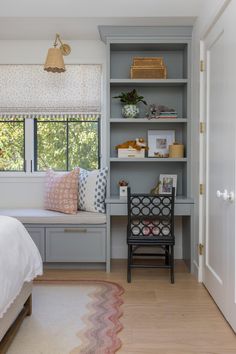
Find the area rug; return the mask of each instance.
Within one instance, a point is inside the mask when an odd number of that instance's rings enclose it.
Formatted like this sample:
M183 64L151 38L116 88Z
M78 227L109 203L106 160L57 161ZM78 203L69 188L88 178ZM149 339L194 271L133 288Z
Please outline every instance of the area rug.
M24 320L18 333L9 349L8 354L114 354L121 346L121 342L118 336L118 332L123 328L119 320L122 314L120 307L122 304L121 296L123 292L123 288L115 283L103 281L88 281L56 282L50 283L44 282L35 284L33 290L33 310L32 315Z

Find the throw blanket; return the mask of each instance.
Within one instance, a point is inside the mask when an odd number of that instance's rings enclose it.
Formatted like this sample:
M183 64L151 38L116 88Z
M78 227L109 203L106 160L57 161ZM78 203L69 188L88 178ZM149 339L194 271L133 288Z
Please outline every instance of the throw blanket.
M42 262L41 257L37 248L33 241L21 222L13 218L5 216L0 216L0 319L7 310L20 292L24 282L29 282L38 275L42 275Z

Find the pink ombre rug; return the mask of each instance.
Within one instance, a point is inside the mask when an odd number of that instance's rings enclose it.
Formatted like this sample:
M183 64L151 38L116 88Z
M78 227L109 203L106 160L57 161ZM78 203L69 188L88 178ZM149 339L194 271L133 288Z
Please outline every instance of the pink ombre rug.
M123 303L121 297L123 289L119 284L103 281L82 280L80 281L43 281L35 284L33 291L33 309L32 316L26 318L23 323L7 354L114 354L121 346L121 342L118 336L118 332L123 328L119 320L122 314L120 307Z

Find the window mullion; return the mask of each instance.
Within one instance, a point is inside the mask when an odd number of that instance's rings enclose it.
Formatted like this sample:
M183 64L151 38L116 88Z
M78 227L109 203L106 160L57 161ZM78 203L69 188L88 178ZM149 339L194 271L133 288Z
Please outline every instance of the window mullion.
M33 118L25 118L25 152L26 168L26 172L29 173L33 172L34 160L34 129Z

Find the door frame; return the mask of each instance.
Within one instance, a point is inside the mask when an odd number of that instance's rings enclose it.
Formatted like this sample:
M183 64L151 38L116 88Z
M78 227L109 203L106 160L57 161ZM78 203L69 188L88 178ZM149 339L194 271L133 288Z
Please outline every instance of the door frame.
M205 47L205 42L208 35L216 23L220 18L231 1L232 0L226 0L218 9L209 24L200 37L200 54L199 63L203 62L204 67L206 48ZM206 130L206 76L207 74L205 68L203 68L203 71L199 70L199 127L202 122ZM206 184L206 132L200 133L199 142L199 185L202 184L205 188ZM205 245L205 241L206 221L206 195L203 188L203 194L200 194L199 199L199 244ZM202 255L199 255L199 264L198 281L203 283L204 275L205 249L204 249Z

